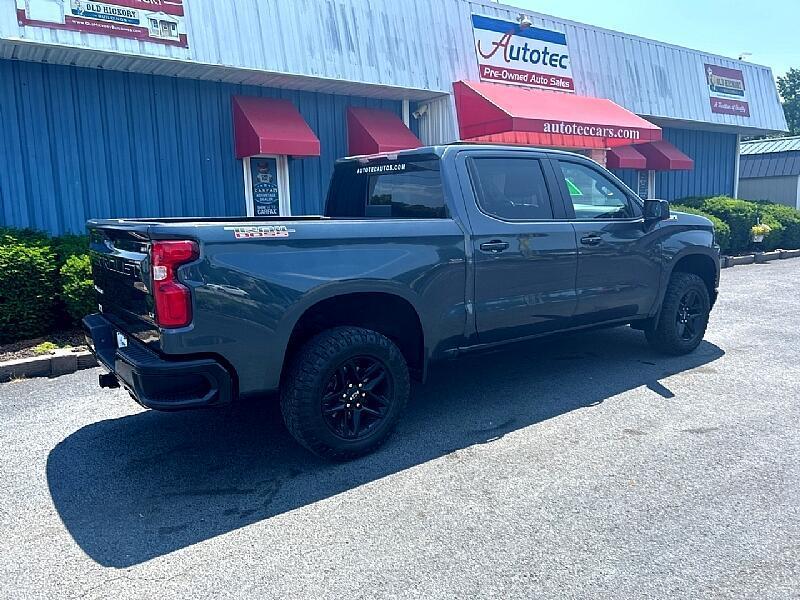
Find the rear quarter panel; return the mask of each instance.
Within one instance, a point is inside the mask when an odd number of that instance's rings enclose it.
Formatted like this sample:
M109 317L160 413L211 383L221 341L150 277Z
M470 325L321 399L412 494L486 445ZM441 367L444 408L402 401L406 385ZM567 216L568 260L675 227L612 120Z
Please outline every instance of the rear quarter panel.
M287 344L295 324L306 310L321 300L343 294L359 292L387 292L403 297L417 310L426 337L425 350L428 358L458 344L463 335L466 315L464 302L466 270L463 230L451 219L424 220L348 220L281 223L287 227L287 237L236 239L233 227L207 226L182 232L170 227L170 236L199 239L202 259L181 269L181 277L193 290L193 324L187 328L161 334L162 351L169 354L213 354L223 357L237 371L240 394L277 389ZM150 233L159 238L157 227Z

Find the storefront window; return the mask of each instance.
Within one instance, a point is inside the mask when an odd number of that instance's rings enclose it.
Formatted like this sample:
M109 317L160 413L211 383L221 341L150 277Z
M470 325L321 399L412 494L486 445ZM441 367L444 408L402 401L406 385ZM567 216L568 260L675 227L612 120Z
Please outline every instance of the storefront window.
M245 159L245 178L247 202L247 212L248 216L263 217L286 216L290 215L287 156L253 156Z

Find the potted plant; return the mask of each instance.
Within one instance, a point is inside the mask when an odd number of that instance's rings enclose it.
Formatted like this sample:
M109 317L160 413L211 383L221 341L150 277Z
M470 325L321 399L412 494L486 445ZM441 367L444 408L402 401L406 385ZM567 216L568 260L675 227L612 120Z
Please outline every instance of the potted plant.
M751 228L751 233L753 242L758 243L763 242L765 236L770 233L771 229L768 225L762 223L758 223Z

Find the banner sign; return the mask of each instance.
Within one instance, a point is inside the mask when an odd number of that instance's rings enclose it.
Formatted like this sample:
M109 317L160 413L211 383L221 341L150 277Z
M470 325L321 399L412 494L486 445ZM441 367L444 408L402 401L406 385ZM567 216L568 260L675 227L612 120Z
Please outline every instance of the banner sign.
M277 159L266 157L251 157L250 161L252 194L255 216L280 216L279 203L278 168Z
M705 73L710 95L710 100L712 113L734 115L744 117L750 117L749 103L747 102L746 89L742 71L715 65L704 64Z
M68 30L133 39L182 47L188 47L184 16L183 0L113 0L98 2L82 0L16 0L17 14L19 25Z
M533 87L555 89L574 93L574 88L569 51L565 34L561 32L538 28L532 26L524 27L518 23L491 18L480 15L472 15L472 22L480 79L484 81L491 81Z

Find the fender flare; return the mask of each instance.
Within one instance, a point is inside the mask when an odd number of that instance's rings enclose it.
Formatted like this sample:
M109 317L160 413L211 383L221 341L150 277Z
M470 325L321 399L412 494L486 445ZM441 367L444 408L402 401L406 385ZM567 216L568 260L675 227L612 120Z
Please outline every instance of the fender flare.
M409 303L419 320L423 335L423 370L426 370L429 356L428 338L427 334L430 330L430 322L421 308L420 298L406 286L395 282L384 280L351 280L349 281L339 281L323 284L301 295L296 302L288 307L278 325L274 338L275 349L283 358L279 374L283 369L287 358L286 354L291 336L297 324L305 313L310 309L321 302L342 296L360 293L381 293L398 297Z
M711 260L715 267L715 286L718 284L720 271L719 252L715 247L711 246L692 245L685 247L673 255L664 258L669 260L667 268L663 269L661 285L656 303L650 317L657 318L660 314L663 301L666 294L666 290L675 268L682 259L691 256L706 256Z

